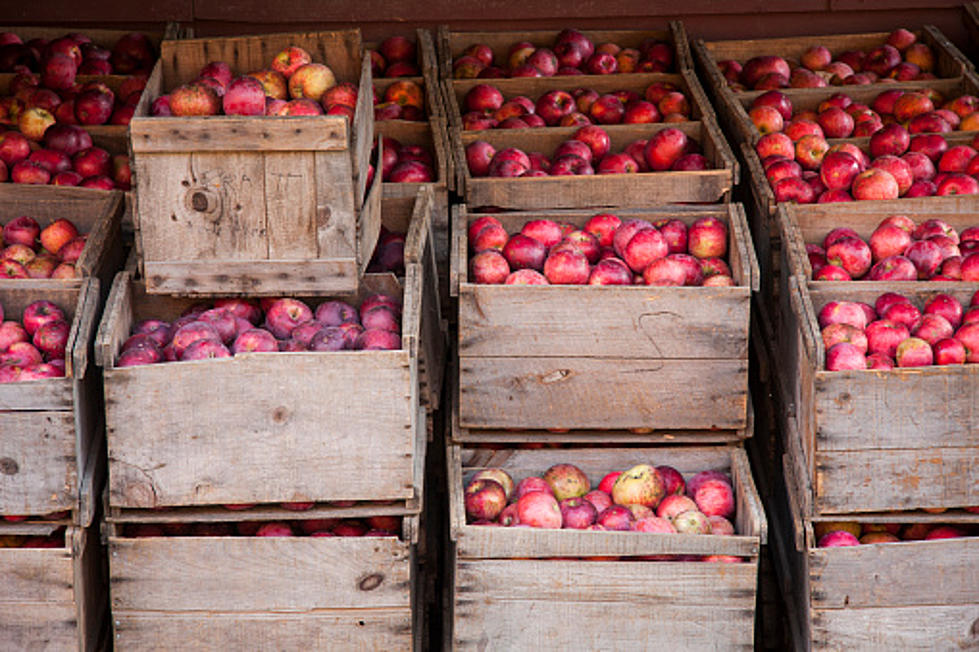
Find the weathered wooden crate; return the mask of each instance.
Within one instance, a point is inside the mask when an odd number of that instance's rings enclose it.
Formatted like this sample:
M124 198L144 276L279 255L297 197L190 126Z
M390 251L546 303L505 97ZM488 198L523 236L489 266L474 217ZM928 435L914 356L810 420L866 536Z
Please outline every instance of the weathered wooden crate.
M76 650L86 652L99 649L104 637L108 610L106 560L99 538L97 526L84 527L21 523L0 525L0 538L30 536L49 536L60 528L63 545L57 548L28 548L0 546L0 565L4 570L4 581L0 587L0 629L3 633L3 648L14 650Z
M455 213L452 286L459 298L459 424L466 429L536 429L559 428L600 431L638 429L744 430L748 423L747 361L750 295L757 282L757 268L740 205L660 207L615 211L623 219L677 218L688 223L707 215L723 220L729 227L729 260L737 286L720 288L656 288L645 286L526 286L482 285L468 282L467 226L479 216L459 207ZM494 213L513 234L531 219L552 219L582 226L595 212L581 211Z
M524 178L472 177L466 164L465 147L479 139L488 142L498 150L509 147L517 147L527 152L540 151L549 156L561 143L573 135L578 127L555 127L540 129L465 131L450 128L452 149L458 176L457 189L469 205L476 207L496 207L514 210L564 208L639 206L650 203L652 197L658 203L679 203L688 202L711 203L728 201L731 190L738 181L738 165L716 123L706 118L697 122L606 126L613 152L622 150L635 139L647 139L657 132L669 128L678 128L700 145L712 169L693 171L675 171L622 174L533 177Z
M190 299L147 294L142 284L125 271L117 276L97 338L96 359L104 369L109 467L110 506L128 508L198 506L231 503L267 503L287 501L393 500L416 512L421 500L418 490L426 435L422 402L434 407L441 382L442 343L429 230L430 194L422 192L416 206L406 244L406 276L403 282L390 274L366 274L360 286L361 293L382 292L404 299L401 351L256 353L206 361L114 368L116 356L134 321L151 317L173 319L194 301Z
M309 294L354 293L373 250L380 224L377 205L366 186L368 162L373 140L371 93L361 91L353 124L344 116L274 117L211 116L202 118L150 117L150 104L158 96L196 77L201 67L211 60L224 60L238 73L263 68L280 49L293 44L306 48L317 61L326 61L340 81L358 82L361 89L372 88L369 57L362 57L359 30L289 34L167 41L130 126L137 193L136 203L137 239L148 290L153 293L208 295L247 294L267 296L299 291Z
M42 228L58 219L64 218L72 220L81 235L87 235L86 245L75 265L77 279L92 277L99 278L102 283L110 283L113 275L122 262L123 248L120 226L123 208L123 194L116 192L92 191L88 189L70 189L66 192L36 192L36 189L22 184L14 184L0 192L0 225L22 215L33 217ZM69 284L78 282L69 280Z
M779 205L776 217L781 232L783 269L787 272L782 278L782 290L787 291L787 277L796 275L804 277L812 287L850 287L839 282L812 281L812 268L804 245L812 243L821 244L825 236L835 227L850 227L867 241L881 221L889 216L899 214L911 216L919 224L929 219L941 219L959 231L972 226L979 226L979 196L972 195L946 196L893 201L846 202L845 204ZM886 289L900 291L917 288L935 289L940 282L894 282L886 282ZM975 289L977 284L954 282L941 282L949 287L971 287ZM870 287L884 287L883 283L871 283ZM870 281L851 281L860 284Z
M811 89L780 89L792 103L793 111L816 110L820 103L837 93L843 93L850 96L854 101L870 105L880 93L897 88L906 91L912 91L918 89L932 89L942 94L947 102L963 95L979 95L979 80L974 71L968 70L959 77L952 79L941 79L905 82L887 84L883 90L880 85L836 86ZM735 125L736 130L733 135L736 142L756 143L761 135L748 116L752 103L766 91L737 92L730 106L726 109L730 114L728 123ZM968 134L974 138L975 131L970 132L950 132L954 134ZM853 139L859 141L864 139Z
M98 279L74 281L44 280L6 280L0 283L0 299L8 319L20 320L23 310L32 302L43 299L51 301L63 309L71 325L66 351L66 377L0 385L0 503L0 514L40 516L68 510L72 511L72 523L85 527L93 521L96 495L105 469L101 455L103 418L100 399L100 377L90 355L101 304Z
M536 646L557 649L619 649L661 647L668 641L682 640L684 649L752 649L759 551L767 535L767 525L743 449L737 446L654 448L493 449L448 447L451 577L446 581L452 649L530 649ZM730 472L734 483L737 507L735 536L700 536L474 526L465 524L463 485L480 468L499 467L508 471L516 481L562 462L576 464L596 484L608 471L650 461L654 464L669 464L686 474L710 468ZM651 555L714 555L742 556L743 563L731 564L691 561L643 561L632 557Z
M423 650L420 596L416 554L418 516L407 516L400 537L209 537L195 536L127 537L123 521L111 520L105 525L108 544L113 641L117 649L308 649L337 650L364 649ZM279 511L279 518L293 520L305 513ZM164 519L174 520L173 514L160 512Z
M462 128L462 111L467 93L476 85L489 84L499 89L506 100L518 96L526 96L535 102L547 92L558 90L568 91L580 87L593 89L601 94L624 90L636 91L641 97L649 85L657 82L672 84L687 96L690 106L690 119L695 122L708 116L716 120L714 111L693 71L683 70L676 73L636 73L620 75L603 75L582 77L554 76L556 77L485 79L451 79L446 81L446 115L452 128ZM600 125L606 128L610 125Z
M979 576L979 537L881 544L839 548L817 548L813 525L822 520L892 523L933 522L975 527L979 522L979 516L958 510L936 515L917 512L843 515L811 518L806 514L806 487L794 465L792 453L785 454L784 482L768 507L777 570L787 602L788 619L797 650L888 649L952 650L967 649L976 644L976 628L979 621ZM786 432L789 443L797 435Z
M969 34L974 49L979 42L979 5L975 2L968 2L963 4L963 9L965 13L964 22Z
M885 291L899 291L919 303L942 291L968 302L977 286L968 283L890 284L884 290L879 283L821 283L818 287L807 284L803 277L789 277L789 313L783 316L778 355L784 374L784 403L799 436L798 472L811 485L805 513L813 515L955 507L979 504L979 468L975 464L979 442L979 365L938 366L889 370L825 371L824 350L816 317L822 306L833 299L872 303Z
M827 47L834 55L842 51L854 49L865 50L884 44L889 32L869 33L811 36L799 36L759 39L714 41L694 40L692 46L694 57L708 92L714 100L722 125L732 137L739 138L743 132L736 115L736 108L741 97L746 94L730 88L718 65L719 61L732 59L742 63L755 56L768 55L781 56L791 63L797 63L800 56L810 47L820 45ZM968 60L937 27L926 25L915 32L919 40L929 45L935 55L936 76L942 79L955 79L974 68ZM858 87L864 92L876 94L895 86L887 83L878 83ZM847 92L856 86L846 86L820 90L840 90ZM914 87L919 82L911 82L908 87Z
M486 44L492 49L496 60L506 57L509 47L518 41L529 41L540 47L551 47L560 30L500 31L451 31L447 25L441 25L438 30L437 36L439 72L442 79L452 79L452 62L469 46L478 43ZM604 42L612 42L624 48L636 48L645 38L653 38L674 44L674 67L676 71L694 69L686 31L681 21L668 21L666 29L652 30L580 30L597 45ZM574 77L579 80L589 79L596 76ZM627 74L615 74L620 78L625 78Z

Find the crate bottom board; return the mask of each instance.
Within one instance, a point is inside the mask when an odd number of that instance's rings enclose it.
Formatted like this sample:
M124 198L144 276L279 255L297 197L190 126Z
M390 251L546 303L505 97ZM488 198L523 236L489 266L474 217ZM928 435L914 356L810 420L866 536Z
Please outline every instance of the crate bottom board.
M718 359L700 360L512 357L508 358L459 358L459 423L465 428L526 428L617 429L642 427L704 429L738 429L746 426L748 408L747 359Z
M403 608L322 610L298 613L279 612L262 614L147 612L113 611L114 643L117 649L168 650L192 647L196 650L223 650L235 649L268 650L302 649L315 650L352 650L357 649L412 650L412 609L407 605Z
M756 558L749 563L733 564L699 562L639 562L496 560L458 560L454 569L455 597L453 619L453 638L455 647L483 649L490 645L497 649L669 649L680 639L685 649L753 649L756 591L758 565Z
M0 629L3 633L3 648L13 650L64 650L77 649L79 645L79 633L76 604L61 602L54 603L48 602L13 603L2 602L0 606Z
M877 608L813 610L811 646L813 650L870 649L933 650L960 650L975 649L979 644L979 604L957 605L952 604L900 607L889 606Z

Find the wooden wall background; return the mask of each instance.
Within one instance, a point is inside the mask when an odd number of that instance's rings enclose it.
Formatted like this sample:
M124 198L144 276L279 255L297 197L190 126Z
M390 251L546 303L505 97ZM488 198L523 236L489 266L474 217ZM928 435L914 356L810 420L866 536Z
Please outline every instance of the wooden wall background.
M49 24L83 27L116 27L149 28L172 19L194 27L198 36L360 26L369 40L413 28L448 24L457 29L490 29L509 30L573 26L577 27L640 28L644 22L660 26L665 19L682 18L690 35L716 39L889 30L899 26L935 24L956 44L971 52L961 0L631 0L356 0L88 0L0 0L0 25ZM676 5L682 5L685 13L677 15Z

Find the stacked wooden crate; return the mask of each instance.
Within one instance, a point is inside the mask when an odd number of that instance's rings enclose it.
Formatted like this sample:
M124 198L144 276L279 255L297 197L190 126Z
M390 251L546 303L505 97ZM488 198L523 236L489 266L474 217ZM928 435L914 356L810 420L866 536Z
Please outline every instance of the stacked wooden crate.
M737 168L679 45L676 73L486 80L451 79L451 60L475 42L489 43L497 56L518 40L549 46L557 32L459 33L441 30L440 55L461 195L467 203L453 208L450 289L458 299L458 356L452 392L452 425L447 453L450 545L447 554L445 648L468 648L497 644L518 649L542 644L568 648L616 648L648 644L658 636L698 635L682 639L688 648L753 645L758 559L767 528L741 442L753 431L747 369L750 296L758 275L741 206L724 202L737 179ZM464 145L475 140L548 152L572 134L575 128L556 127L463 132L459 106L466 93L482 80L497 86L506 98L523 94L535 100L548 90L575 87L642 90L655 81L674 84L689 94L692 120L678 126L701 143L715 168L707 171L518 179L474 178L467 173ZM471 273L470 225L491 216L511 235L532 220L550 220L579 230L597 213L612 213L622 219L679 220L689 225L698 218L713 217L725 224L734 287L629 287L495 285L477 284ZM516 482L562 462L580 467L594 488L606 473L643 463L673 465L686 476L708 469L730 474L738 497L736 536L697 536L494 527L466 519L464 488L481 469L504 469ZM607 125L613 149L670 125ZM634 46L646 37L668 33L597 33L594 38ZM713 554L741 560L733 565L698 561ZM712 205L684 206L668 202L698 202ZM674 590L679 577L685 590Z
M102 193L80 199L62 194L32 193L29 188L16 187L9 189L0 212L0 223L5 224L22 215L33 217L43 229L57 219L69 219L88 238L76 266L76 279L5 279L0 282L0 304L7 322L20 322L31 303L48 300L62 310L70 327L65 352L64 376L0 384L0 541L0 561L8 578L0 592L0 624L8 645L25 649L48 645L64 649L95 649L102 637L107 609L104 558L98 537L97 502L105 471L104 434L101 401L101 377L92 357L92 349L103 298L100 287L123 262L120 228L123 206L119 194Z
M719 62L734 61L743 64L753 57L773 55L796 64L807 49L814 46L824 46L835 56L845 51L863 51L883 45L888 37L888 32L704 42L698 39L693 42L693 50L702 76L719 114L720 123L734 143L737 156L742 164L745 184L743 196L762 272L761 321L768 339L774 336L780 312L775 309L780 275L781 237L775 216L776 202L760 158L754 148L761 135L748 116L748 109L762 91L733 87L719 66ZM918 41L927 45L934 56L934 79L880 82L861 85L827 86L816 88L779 88L791 101L796 111L815 109L820 103L838 93L849 95L854 101L869 104L880 93L893 89L914 90L933 88L949 98L975 93L977 80L970 74L974 67L936 27L927 25L914 32ZM850 142L867 151L867 138L830 139L830 144ZM951 139L959 138L954 131Z
M137 179L137 238L142 276L127 270L116 277L97 339L96 359L103 368L109 458L105 532L108 545L113 635L117 647L152 647L158 640L216 648L259 646L419 647L416 558L429 411L438 405L443 344L431 229L434 200L432 187L416 188L414 197L383 201L379 173L368 186L368 163L374 137L370 62L355 31L168 41L132 127ZM378 292L401 306L401 347L393 350L253 352L226 358L127 367L119 365L119 354L135 323L151 317L171 322L203 300L234 296L256 303L262 297L293 296L312 306L335 298L356 306ZM359 104L352 123L345 116L158 118L147 115L153 98L192 76L209 60L226 60L237 73L259 68L289 44L303 47L334 70L339 81L360 82ZM404 274L366 272L382 223L404 233ZM261 527L297 535L286 538L257 536ZM380 148L370 162L379 171Z

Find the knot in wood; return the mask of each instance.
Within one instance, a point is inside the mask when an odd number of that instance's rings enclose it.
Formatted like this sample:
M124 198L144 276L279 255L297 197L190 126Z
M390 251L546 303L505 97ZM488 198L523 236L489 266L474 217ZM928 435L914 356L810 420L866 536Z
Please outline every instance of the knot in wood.
M19 466L16 461L9 457L0 458L0 473L7 475L16 475L19 471Z
M380 586L384 579L384 575L380 573L374 573L361 579L358 584L360 590L365 591L372 591Z
M273 410L272 414L272 418L273 422L280 424L285 422L288 419L289 413L287 408L283 406L279 406Z
M569 377L572 373L570 369L558 369L541 376L541 382L544 384L549 384L561 381Z
M213 190L203 187L194 187L187 190L185 194L185 204L187 209L197 213L210 214L217 212L220 207L220 198Z

